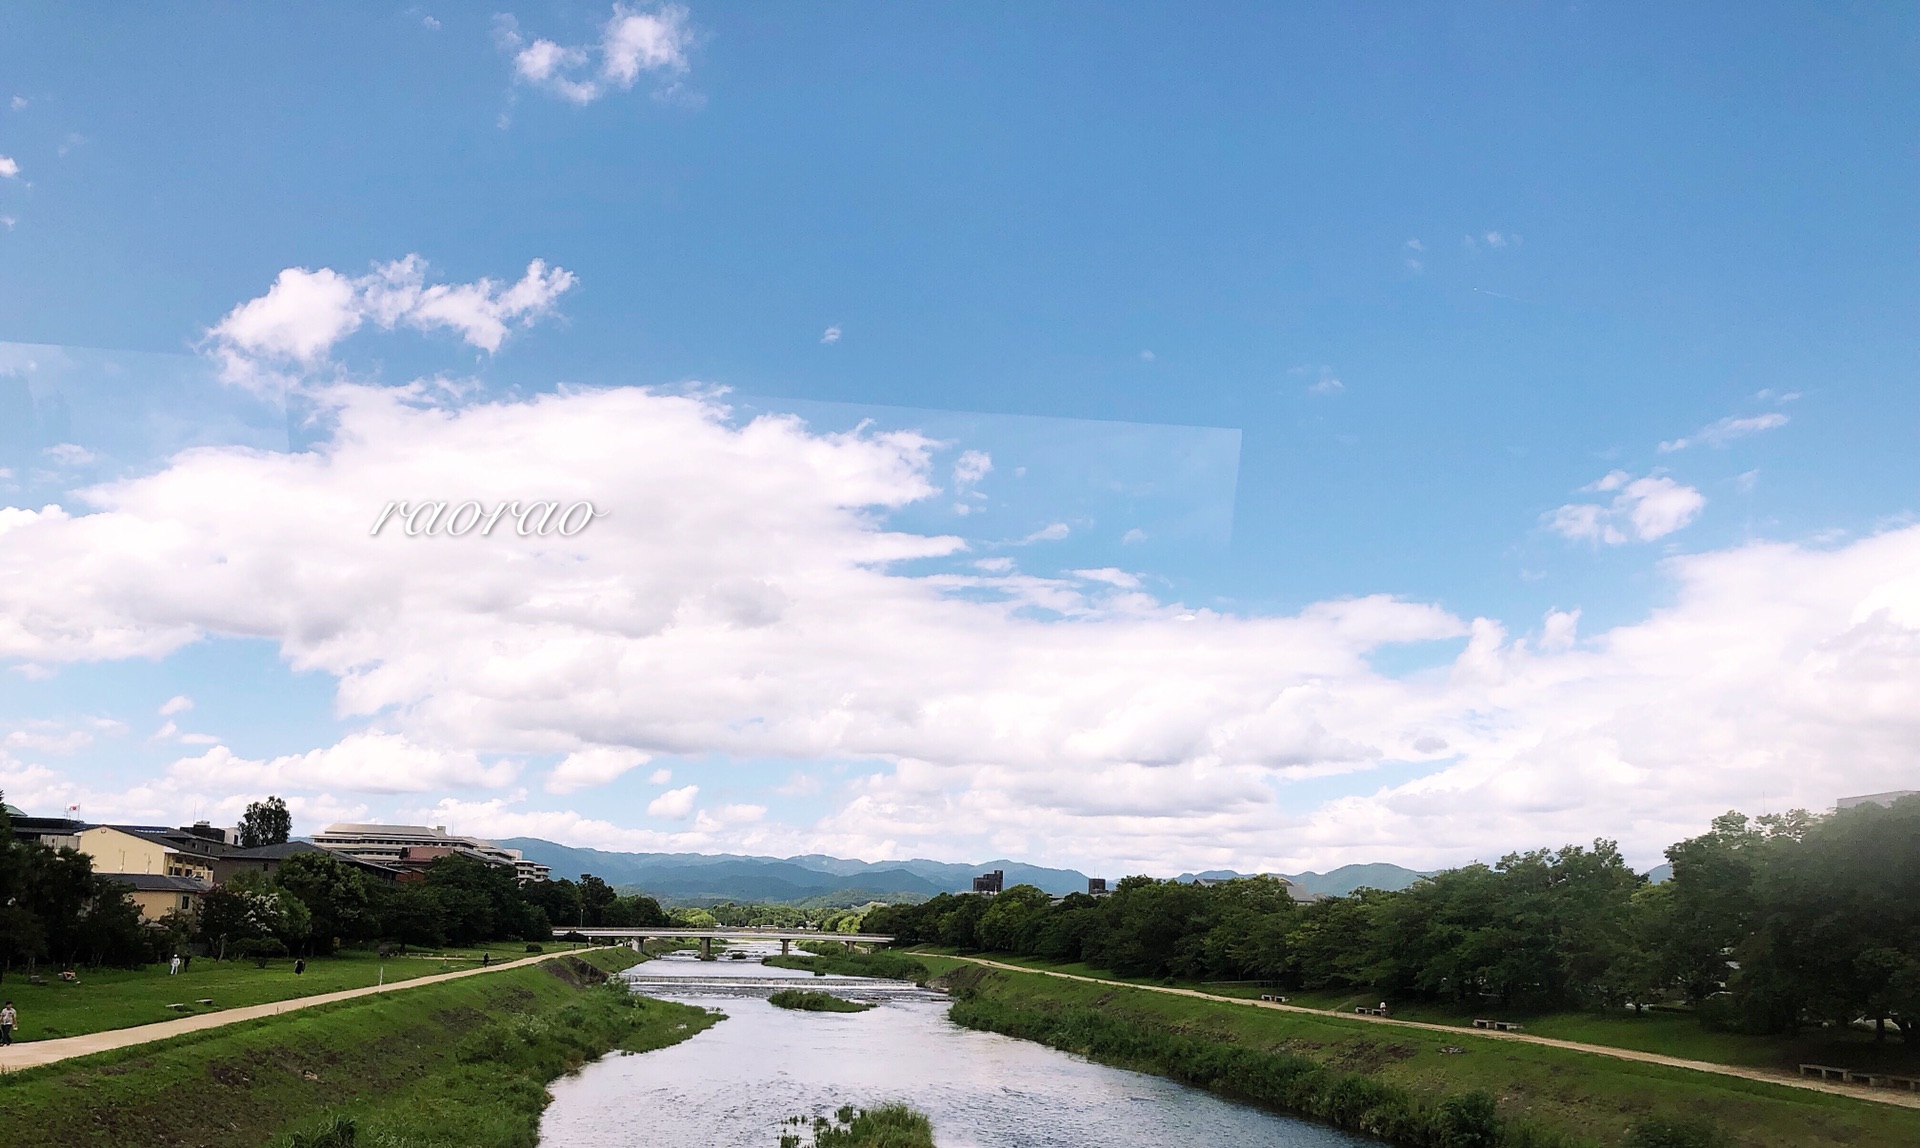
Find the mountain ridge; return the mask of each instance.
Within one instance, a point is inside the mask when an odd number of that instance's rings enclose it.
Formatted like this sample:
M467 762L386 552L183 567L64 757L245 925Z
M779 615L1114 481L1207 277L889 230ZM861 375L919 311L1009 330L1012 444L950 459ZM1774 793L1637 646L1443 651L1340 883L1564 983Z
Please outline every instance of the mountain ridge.
M733 901L790 902L825 899L848 901L917 898L970 890L972 877L997 869L1004 871L1006 887L1030 883L1055 896L1086 891L1088 877L1078 870L1033 865L1002 858L968 865L922 858L894 859L872 862L813 853L781 858L767 855L620 852L568 846L534 837L517 837L498 841L567 878L590 872L616 886L631 887L670 902ZM1387 862L1341 866L1327 873L1281 874L1308 892L1341 897L1360 887L1401 889L1426 875ZM1182 874L1179 880L1247 876L1230 870L1212 870L1197 874Z

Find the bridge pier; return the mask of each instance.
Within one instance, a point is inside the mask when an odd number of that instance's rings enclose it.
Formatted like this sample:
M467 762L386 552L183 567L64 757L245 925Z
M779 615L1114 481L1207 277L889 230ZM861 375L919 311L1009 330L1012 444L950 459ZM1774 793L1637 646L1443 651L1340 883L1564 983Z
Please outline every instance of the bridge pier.
M700 959L705 960L714 960L712 950L712 937L702 937L700 940Z
M783 938L780 943L781 945L781 953L782 957L790 955L791 938Z

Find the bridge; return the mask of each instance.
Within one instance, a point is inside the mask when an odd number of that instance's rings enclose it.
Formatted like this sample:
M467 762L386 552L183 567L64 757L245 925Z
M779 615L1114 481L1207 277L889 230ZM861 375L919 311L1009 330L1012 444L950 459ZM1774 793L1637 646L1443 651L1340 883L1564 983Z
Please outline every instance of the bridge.
M703 959L712 957L712 941L753 941L780 940L782 955L789 955L792 941L832 941L863 945L890 944L895 938L889 935L832 933L809 930L790 930L748 927L704 929L653 927L572 926L553 929L555 939L582 937L592 940L640 941L651 938L662 938L699 941Z

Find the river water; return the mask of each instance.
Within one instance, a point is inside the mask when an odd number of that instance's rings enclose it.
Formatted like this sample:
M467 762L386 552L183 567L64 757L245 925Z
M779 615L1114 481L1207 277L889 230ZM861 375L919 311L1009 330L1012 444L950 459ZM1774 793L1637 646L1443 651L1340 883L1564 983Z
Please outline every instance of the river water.
M774 969L761 964L754 958L703 963L685 953L659 958L627 971L638 993L724 1011L729 1019L674 1047L637 1055L613 1055L551 1085L554 1098L542 1120L540 1145L553 1148L775 1148L785 1116L829 1113L843 1104L866 1106L902 1100L930 1115L940 1148L1351 1148L1374 1143L1335 1130L1246 1108L1160 1078L1106 1067L1026 1041L961 1028L946 1020L947 998L903 983ZM880 1005L858 1014L809 1013L774 1008L764 998L778 988L798 985Z

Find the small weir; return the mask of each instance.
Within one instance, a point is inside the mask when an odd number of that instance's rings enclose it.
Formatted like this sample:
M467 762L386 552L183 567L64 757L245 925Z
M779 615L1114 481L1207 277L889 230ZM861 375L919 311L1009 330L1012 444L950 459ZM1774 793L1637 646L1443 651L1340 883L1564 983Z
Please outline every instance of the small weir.
M940 1148L1316 1148L1347 1148L1372 1142L1321 1126L1249 1109L1157 1077L1102 1066L1031 1043L962 1028L946 1020L947 998L907 983L772 968L759 962L778 945L748 945L746 959L700 960L692 954L670 954L623 973L638 993L723 1011L729 1018L682 1044L641 1055L614 1055L552 1084L553 1102L542 1119L542 1148L775 1148L783 1118L902 1100L930 1114ZM850 1014L792 1012L766 1003L772 992L791 987L814 989L881 1006Z

